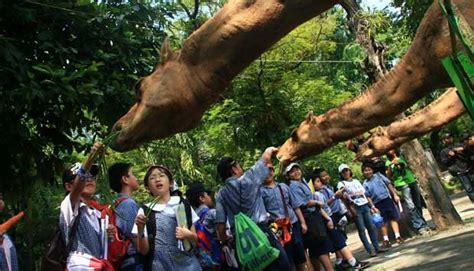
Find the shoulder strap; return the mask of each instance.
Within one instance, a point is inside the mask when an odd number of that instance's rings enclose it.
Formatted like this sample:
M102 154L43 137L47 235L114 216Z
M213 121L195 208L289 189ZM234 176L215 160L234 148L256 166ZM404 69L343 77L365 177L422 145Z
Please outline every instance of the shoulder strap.
M149 251L147 255L144 256L144 270L151 270L154 255L155 243L156 225L155 212L151 211L148 218L145 226L148 234ZM143 204L143 209L145 214L147 214L150 208L148 206L144 205Z
M192 218L191 207L189 201L188 201L182 197L180 197L181 202L183 203L185 207L186 219L188 229L192 229L191 228L193 224Z
M121 197L120 197L116 200L115 200L113 204L114 206L115 207L116 207L120 204L127 199L128 199L127 197L123 196Z
M283 191L280 185L278 183L277 186L280 192L281 198L282 199L285 210L285 215L288 219L289 217L289 213L287 204L284 196Z
M206 216L210 209L209 208L205 208L202 212L200 216L199 215L199 220L202 222Z
M78 209L78 214L74 221L70 233L69 231L68 241L66 244L66 256L67 254L68 256L72 249L72 247L75 237L79 223L80 218L82 213L81 210L80 205ZM79 202L78 204L80 204Z
M323 193L326 197L328 201L329 199L329 192L327 191L328 187L322 187L321 191L320 189L321 193Z

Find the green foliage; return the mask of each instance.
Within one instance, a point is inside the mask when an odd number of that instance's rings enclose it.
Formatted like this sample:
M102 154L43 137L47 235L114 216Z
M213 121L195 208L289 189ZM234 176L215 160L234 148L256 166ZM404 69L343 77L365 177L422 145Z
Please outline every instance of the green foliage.
M57 183L65 165L78 159L75 151L81 152L89 148L93 140L103 137L112 123L130 107L134 94L128 91L139 76L149 73L156 61L158 46L165 34L174 5L153 5L139 1L130 1L123 3L116 1L101 1L97 3L89 1L17 1L7 0L0 3L0 92L2 99L0 110L2 117L0 124L0 147L4 153L0 169L2 173L0 188L8 204L16 205L18 209L28 209L35 223L49 223L44 225L54 225L46 215L43 220L38 219L44 215L34 208L28 199L37 199L38 185L48 183L57 185L46 188L45 196L62 189ZM33 243L45 244L34 229L28 238L24 235L18 242L29 241L19 249L20 255L26 255L24 248L32 248L33 254L23 258L21 269L33 268L34 264L26 259L39 259L41 246L33 248ZM51 202L44 211L53 210L58 202ZM51 230L39 234L52 234Z
M433 0L392 0L392 5L400 9L400 13L397 19L398 19L399 24L407 28L406 34L410 37L414 36L419 25L425 13L430 6L433 2Z
M26 223L20 223L12 233L20 255L21 270L34 269L34 260L39 258L45 243L51 236L58 219L59 206L64 194L59 180L64 167L83 159L92 142L105 137L111 126L134 102L134 94L129 91L138 77L149 74L157 61L159 46L166 34L170 35L176 47L226 1L199 1L199 11L194 18L190 18L187 11L193 11L195 1L44 1L38 2L5 0L0 3L0 94L2 98L0 105L0 148L4 150L0 188L10 209L2 218L12 215L20 210L27 210ZM311 20L296 29L272 47L237 77L217 103L205 113L201 125L194 130L146 145L136 150L125 153L109 152L105 159L108 166L116 162L130 162L136 175L141 181L149 165L162 164L170 168L182 192L193 182L199 181L216 191L223 182L217 177L216 164L223 155L230 155L239 160L245 169L252 166L267 146L280 146L310 110L319 115L360 93L370 84L360 65L365 57L364 52L347 29L345 15L341 8L335 8L321 16ZM386 47L388 67L404 54L410 43L412 25L417 25L417 19L426 2L409 1L402 9L401 17L396 19L404 24L393 25L394 16L383 11L361 13L371 23L370 30ZM333 177L333 181L338 181L336 167L343 162L353 167L356 176L361 177L358 163L353 162L354 154L347 151L342 143L322 153L301 162L306 170L321 167L327 168ZM105 203L116 195L110 190L106 179L100 179L97 198ZM448 128L452 130L473 131L472 121L462 118ZM141 203L153 200L142 185L133 196Z

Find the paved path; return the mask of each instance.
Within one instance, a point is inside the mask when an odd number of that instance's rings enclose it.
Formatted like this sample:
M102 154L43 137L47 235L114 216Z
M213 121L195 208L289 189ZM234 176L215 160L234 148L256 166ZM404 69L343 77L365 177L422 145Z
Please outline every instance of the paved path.
M437 232L424 236L417 236L409 239L399 246L391 248L388 252L381 254L374 258L368 258L367 254L363 248L356 232L352 232L348 234L348 245L354 251L357 258L371 262L371 266L365 270L377 271L388 270L402 270L406 271L419 270L474 270L474 206L467 197L465 193L461 192L451 196L454 205L465 223L461 226L453 227L445 231ZM425 210L425 217L429 223L431 223L429 213Z

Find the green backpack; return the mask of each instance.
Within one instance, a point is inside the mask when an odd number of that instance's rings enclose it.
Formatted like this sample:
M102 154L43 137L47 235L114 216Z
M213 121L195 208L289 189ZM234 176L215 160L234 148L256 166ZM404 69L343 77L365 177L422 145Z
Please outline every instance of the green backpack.
M244 270L255 270L257 271L262 270L279 257L280 251L272 247L264 232L258 227L256 223L243 213L239 213L235 217L236 249L239 260Z

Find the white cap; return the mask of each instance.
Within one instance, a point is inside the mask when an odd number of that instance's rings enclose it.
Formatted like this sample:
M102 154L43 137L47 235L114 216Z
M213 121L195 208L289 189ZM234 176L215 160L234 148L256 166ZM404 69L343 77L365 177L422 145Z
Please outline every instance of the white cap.
M341 172L345 169L350 169L350 167L346 164L340 164L338 167L338 172L341 173L343 173Z
M300 168L301 169L300 165L298 163L294 162L292 163L291 163L287 166L285 170L285 174L288 174L292 169L292 168L296 166Z
M82 166L83 165L79 162L74 163L69 169L70 171L73 175L77 175L79 171Z

